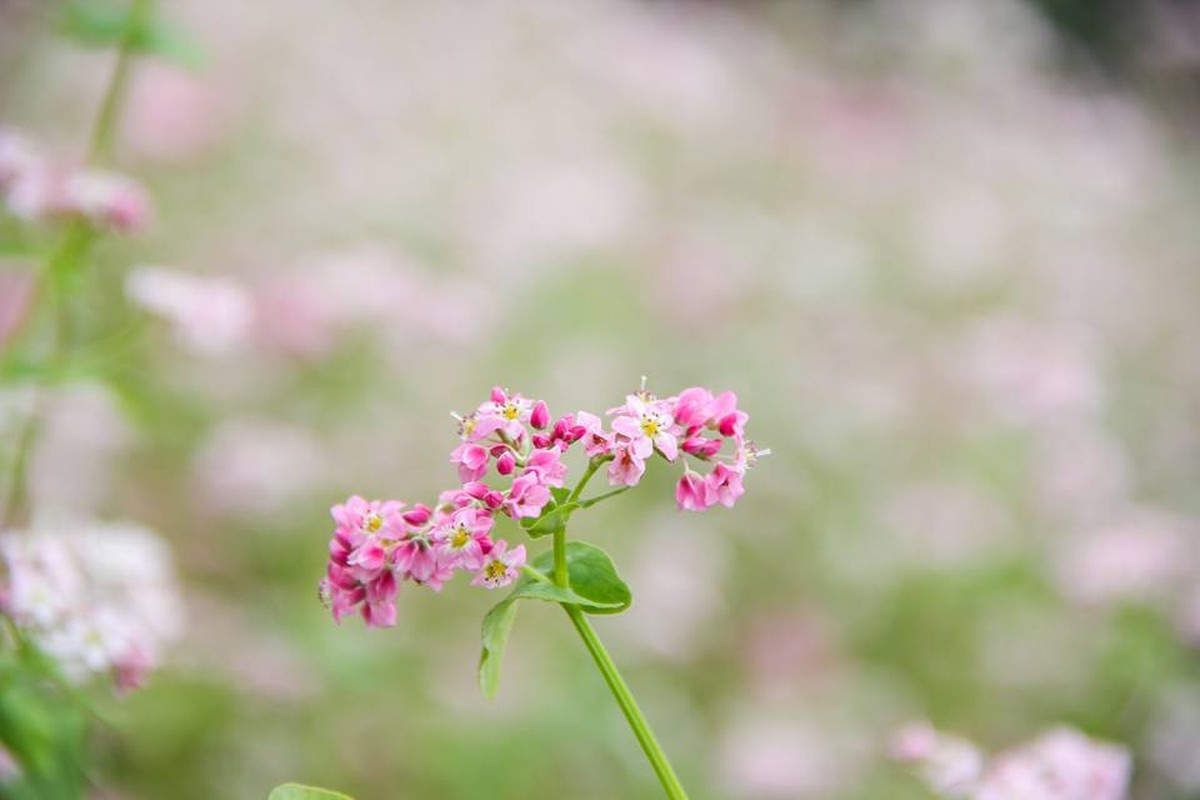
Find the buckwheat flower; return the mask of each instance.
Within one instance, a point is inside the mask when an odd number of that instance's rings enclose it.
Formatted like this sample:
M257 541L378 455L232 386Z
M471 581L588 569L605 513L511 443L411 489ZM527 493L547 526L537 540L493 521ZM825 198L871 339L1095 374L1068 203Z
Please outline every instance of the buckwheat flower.
M106 227L122 233L137 233L149 223L151 208L149 197L139 185L127 177L107 171L81 170L69 174L62 185L59 204L62 211L75 214L98 226Z
M29 138L10 129L0 127L0 191L6 190L22 176L37 168L41 162L41 158L35 145Z
M472 585L483 586L489 589L499 588L507 585L517 579L520 567L525 564L526 556L524 545L520 545L509 551L505 540L498 540L495 544L482 567L472 581Z
M560 450L555 449L534 450L526 460L524 474L531 474L536 476L539 482L551 486L562 487L568 467L560 461Z
M164 319L170 324L178 342L191 350L206 355L217 355L227 352L244 340L250 329L253 313L250 297L241 286L230 280L193 275L167 268L142 266L132 270L125 281L126 295L132 303Z
M713 396L709 390L699 387L693 387L683 391L675 398L674 407L672 411L676 423L686 429L698 428L707 425L713 414Z
M1097 742L1072 729L1060 728L1044 734L1032 742L999 755L988 770L972 800L1014 800L1028 798L1051 800L1122 800L1126 795L1132 765L1128 751L1119 746Z
M549 489L539 479L537 473L527 473L515 479L503 502L504 507L511 517L515 519L538 516L551 497Z
M705 510L715 502L715 491L701 475L687 470L677 482L675 495L678 509L682 510L701 511Z
M590 458L609 455L612 451L614 442L614 434L603 431L603 423L600 417L585 411L580 411L575 416L575 422L582 432L578 439L583 442L585 454Z
M533 403L518 394L509 395L505 389L494 387L489 401L482 404L477 411L481 424L486 422L494 430L502 430L510 439L518 440L526 433L524 425L530 421Z
M497 458L496 467L498 473L503 476L508 476L515 470L515 457L511 451L507 450Z
M487 449L478 444L463 442L450 453L450 462L457 466L459 477L463 482L476 481L485 476L489 463L489 453Z
M737 395L731 391L726 391L714 396L711 410L716 429L725 437L735 437L739 439L744 438L744 426L748 419L748 414L737 409Z
M332 506L331 515L336 525L336 535L357 546L363 542L368 535L377 534L384 537L399 538L404 532L404 521L400 513L405 506L403 502L393 500L381 501L368 501L360 496L354 494L343 504Z
M632 487L639 483L646 469L644 459L638 455L632 443L627 442L616 447L613 453L613 460L608 464L607 475L610 485L620 485Z
M723 463L717 463L710 474L705 479L705 483L708 493L708 498L714 503L719 503L727 508L732 508L739 497L744 494L744 488L742 484L742 473L736 469Z
M455 512L447 522L434 528L430 534L441 565L450 567L477 570L483 566L484 558L492 548L492 542L488 536L495 522L490 515L478 509L464 508Z
M912 764L918 768L922 778L933 792L946 797L971 797L983 770L984 758L980 751L969 741L940 733L926 722L908 724L899 730L893 737L890 749L891 756L901 762Z
M64 178L61 171L47 164L38 163L12 174L7 180L5 204L9 213L26 222L40 222L48 220L64 213L61 201L61 189Z
M158 662L163 646L178 636L183 623L167 546L147 530L128 524L95 525L77 520L41 521L29 532L0 536L0 608L42 652L55 662L66 679L79 683L95 675L107 676L120 693L142 683L149 669Z
M627 413L615 417L612 422L612 427L615 432L626 437L634 444L638 454L642 458L649 457L648 447L656 447L668 461L674 461L678 454L678 448L673 417L666 411L636 395L628 395L624 408Z
M413 535L396 544L394 552L394 559L396 567L407 576L419 583L428 581L438 572L439 566L437 554L428 538L420 535Z

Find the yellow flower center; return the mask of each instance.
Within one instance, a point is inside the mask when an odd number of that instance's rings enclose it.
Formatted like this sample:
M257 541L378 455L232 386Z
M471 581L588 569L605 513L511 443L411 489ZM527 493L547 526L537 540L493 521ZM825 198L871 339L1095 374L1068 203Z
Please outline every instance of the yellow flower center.
M450 541L451 545L454 549L460 549L466 546L471 539L472 538L469 532L463 527L455 528L455 531Z
M369 532L377 532L382 527L383 519L377 512L369 512L364 521L364 528Z
M506 576L507 567L503 562L496 560L491 560L484 568L485 579L490 580L499 580Z
M654 437L659 431L659 424L655 419L648 417L642 419L641 428L648 437Z
M507 402L502 409L502 415L509 420L513 420L517 418L519 413L519 408L514 402Z

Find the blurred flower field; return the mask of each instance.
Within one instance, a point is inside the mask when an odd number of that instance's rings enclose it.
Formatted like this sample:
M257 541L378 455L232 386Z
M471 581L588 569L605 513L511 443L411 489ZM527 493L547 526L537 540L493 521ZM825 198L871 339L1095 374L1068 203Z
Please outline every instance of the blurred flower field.
M956 768L994 788L939 787L987 800L1200 798L1200 230L1194 140L1149 84L1071 65L1053 28L1022 1L897 0L832 4L537 0L490 3L162 0L160 37L132 62L107 165L134 183L81 182L81 164L115 57L78 32L125 3L0 1L0 447L6 491L3 606L30 631L52 623L13 612L22 556L39 530L75 549L81 570L130 569L129 536L155 530L153 569L123 576L152 644L77 669L90 712L79 760L89 798L261 798L285 779L330 786L359 798L656 798L659 791L607 690L556 609L525 603L509 643L496 699L478 696L479 620L496 599L461 578L439 595L404 586L394 629L368 630L354 617L335 626L318 599L335 505L348 497L431 499L455 480L456 411L473 408L495 384L545 400L555 412L614 407L639 386L734 388L764 457L734 510L676 511L671 473L647 470L645 488L581 517L572 531L611 552L634 594L628 613L595 619L693 798L923 798ZM67 281L57 329L37 288L40 265L80 224L104 227ZM1034 794L1022 769L1038 759L1103 768L1111 786ZM34 718L7 655L0 669L0 742ZM67 789L22 787L20 750L0 764L0 797L71 797ZM6 177L6 165L38 163L37 181ZM44 716L70 727L79 711L50 706ZM88 671L115 675L116 693Z

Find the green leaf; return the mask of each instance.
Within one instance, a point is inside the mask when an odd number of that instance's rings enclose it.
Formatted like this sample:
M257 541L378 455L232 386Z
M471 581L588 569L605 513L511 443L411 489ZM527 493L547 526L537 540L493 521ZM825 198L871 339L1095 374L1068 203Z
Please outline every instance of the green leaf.
M628 586L620 577L609 555L601 549L585 542L571 541L566 546L570 591L577 596L584 598L583 602L563 600L546 596L536 599L552 599L556 602L574 602L589 613L598 614L620 613L627 609L633 600ZM530 565L544 574L550 574L553 568L553 551L540 553ZM533 584L533 579L523 577L514 593L533 590L536 594L524 594L532 598L539 594L551 594L549 589L528 590L525 586Z
M566 522L573 510L580 506L573 502L563 505L559 505L551 501L543 510L542 514L537 518L530 517L522 518L520 524L532 538L538 538L556 533L565 529Z
M332 791L293 783L288 783L276 787L269 796L268 800L352 800L348 795Z
M564 487L550 487L550 491L555 503L561 505L567 502L571 494L571 490Z
M478 669L478 674L481 692L485 699L493 699L498 686L501 658L515 619L517 609L516 596L511 595L496 605L485 615L482 625L482 649Z
M595 613L617 613L623 610L629 603L597 601L579 594L572 589L528 578L526 582L518 583L513 593L514 597L520 599L535 599L550 602L578 605Z

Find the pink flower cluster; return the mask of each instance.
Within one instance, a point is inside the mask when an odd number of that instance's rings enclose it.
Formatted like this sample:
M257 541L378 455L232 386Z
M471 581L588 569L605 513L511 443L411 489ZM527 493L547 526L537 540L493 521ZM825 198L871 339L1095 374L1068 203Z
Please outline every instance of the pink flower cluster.
M21 219L32 222L51 220L76 219L122 233L137 233L149 223L152 203L145 191L130 178L111 171L55 163L43 156L35 145L23 136L8 129L0 128L0 199L9 213Z
M1097 742L1072 729L1060 728L1046 732L1031 742L1003 752L989 760L969 741L944 734L924 722L909 724L897 733L892 744L892 754L897 760L915 765L930 789L940 796L973 800L1122 800L1126 797L1132 765L1129 753L1119 746Z
M626 489L640 482L648 460L657 454L668 462L686 462L685 455L713 467L703 476L686 464L675 493L680 509L702 510L719 503L730 508L744 492L742 477L762 452L745 438L746 413L737 409L737 395L693 388L661 400L642 389L606 413L612 418L607 430L600 416L583 411L554 419L545 401L528 399L497 387L475 411L457 416L460 442L449 455L462 485L442 493L435 507L420 504L410 507L400 501L368 501L356 495L332 510L335 526L325 578L321 581L320 594L337 620L357 610L371 627L395 624L397 591L403 579L438 590L460 569L473 574L472 584L494 589L515 581L526 559L525 548L490 538L496 516L504 515L516 520L539 517L554 498L554 489L562 493L568 469L562 457L577 444L588 460L590 475L606 464L609 484Z

